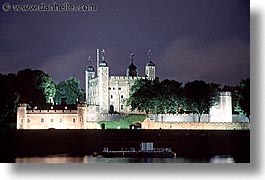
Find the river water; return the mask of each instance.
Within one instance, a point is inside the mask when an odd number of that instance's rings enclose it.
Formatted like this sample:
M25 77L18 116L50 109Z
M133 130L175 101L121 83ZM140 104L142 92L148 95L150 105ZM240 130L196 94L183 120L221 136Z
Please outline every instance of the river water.
M80 156L80 157L65 155L50 155L52 156L34 157L25 157L21 158L21 157L15 159L16 164L17 163L236 163L236 162L232 156L226 155L219 156L219 155L209 158L185 158L181 157L167 158L118 158L105 158L101 156L94 157L92 156Z

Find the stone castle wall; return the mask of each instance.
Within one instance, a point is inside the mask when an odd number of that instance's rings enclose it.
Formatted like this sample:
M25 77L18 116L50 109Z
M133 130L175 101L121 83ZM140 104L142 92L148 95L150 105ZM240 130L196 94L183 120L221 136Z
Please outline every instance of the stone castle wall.
M89 80L89 82L89 83L87 82L86 97L86 101L88 105L98 105L99 103L99 90L98 77L96 77L94 78ZM87 81L88 81L87 79L86 82Z
M53 109L47 110L27 110L27 108L25 104L18 106L17 117L17 129L52 129L50 128L59 129L98 129L100 128L97 122L90 121L87 117L87 109L85 104L82 104L77 106L77 110L51 110Z
M218 122L213 123L209 123L185 122L155 122L155 121L148 118L141 123L142 129L179 129L186 130L184 129L205 130L249 130L250 128L250 123L216 123Z
M157 122L198 122L198 116L194 114L148 114L147 117ZM207 114L203 114L200 121L203 122L209 122L209 115Z
M147 117L157 122L198 122L198 116L194 114L148 114ZM232 122L235 123L245 122L248 123L249 121L249 119L247 117L240 115L233 114L232 117ZM201 117L200 123L201 122L213 122L209 119L211 119L211 115L205 114L204 113ZM228 121L223 118L223 119L219 119L220 121L218 122L226 122ZM221 121L222 120L224 121Z
M92 66L88 67L90 68L85 71L85 81L86 101L88 105L92 105L99 106L99 114L105 114L111 112L128 113L132 113L129 107L126 106L125 99L129 97L130 89L136 80L141 79L149 78L150 79L155 79L155 66L152 62L152 66L145 66L145 76L132 77L127 75L123 76L109 76L109 67L105 61L105 51L97 49L97 62L96 73ZM102 66L99 64L103 63Z

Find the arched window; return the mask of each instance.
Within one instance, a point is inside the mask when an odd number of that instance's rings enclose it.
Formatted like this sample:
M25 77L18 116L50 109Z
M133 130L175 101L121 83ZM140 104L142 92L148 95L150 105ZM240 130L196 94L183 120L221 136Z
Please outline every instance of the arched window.
M112 105L110 105L109 113L112 114L114 111L114 106Z

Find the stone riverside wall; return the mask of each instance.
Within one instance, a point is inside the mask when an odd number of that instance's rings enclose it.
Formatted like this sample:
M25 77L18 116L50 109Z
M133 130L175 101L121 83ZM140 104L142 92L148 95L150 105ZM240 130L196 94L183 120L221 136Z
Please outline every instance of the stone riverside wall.
M157 114L148 114L147 117L154 120L154 121L159 122L194 122L198 122L198 116L194 114ZM232 117L232 122L234 123L245 122L245 123L249 122L249 119L247 117L239 115L233 114ZM201 122L210 122L210 115L206 114L203 114L201 117L200 123Z
M194 114L157 114L148 114L147 117L154 120L154 121L159 122L197 122L198 120L198 116ZM203 114L201 117L201 122L209 122L209 118L208 114Z
M200 122L202 123L194 122L157 122L148 118L141 123L142 129L183 129L209 130L249 130L250 128L250 123L212 123Z

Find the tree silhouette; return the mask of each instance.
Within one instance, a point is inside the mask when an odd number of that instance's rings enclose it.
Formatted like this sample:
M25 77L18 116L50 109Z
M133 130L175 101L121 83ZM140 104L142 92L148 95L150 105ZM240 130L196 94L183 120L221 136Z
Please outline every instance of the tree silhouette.
M26 103L32 106L41 105L42 105L46 103L50 103L50 101L55 95L56 90L55 88L55 84L52 79L49 75L40 70L36 70L26 69L18 72L16 78L16 88L19 95L19 103Z
M247 80L241 80L241 82L235 88L235 92L234 90L235 96L234 94L235 100L235 111L242 115L244 115L248 117L249 119L250 113L250 79L245 79Z
M209 111L210 107L214 105L217 101L218 91L219 85L211 83L207 83L203 81L199 81L197 80L195 81L186 83L184 88L185 104L187 109L194 112L198 115L198 122L200 122L201 116L204 113L209 113Z
M145 79L141 79L136 81L134 85L132 86L130 96L127 100L127 105L130 105L132 108L132 110L144 111L147 113L151 112L156 114L163 113L177 113L180 106L182 106L183 100L182 90L181 83L175 81L165 80L161 82L158 81L158 79L152 80Z

